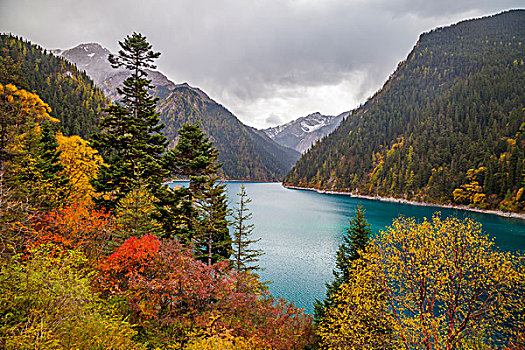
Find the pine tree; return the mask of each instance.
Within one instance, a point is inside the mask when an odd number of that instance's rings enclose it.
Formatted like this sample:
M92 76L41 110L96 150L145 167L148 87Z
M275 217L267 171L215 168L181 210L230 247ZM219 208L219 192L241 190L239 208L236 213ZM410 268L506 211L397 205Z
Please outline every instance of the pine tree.
M202 189L195 194L196 200L196 213L198 214L195 225L197 229L193 242L196 253L196 257L210 265L218 261L229 259L232 253L232 241L229 233L227 217L229 213L224 183L220 181L217 175L213 174L208 177L206 182L202 184Z
M233 244L234 266L238 272L244 272L261 269L258 265L250 266L249 265L257 262L263 253L261 250L249 248L252 244L257 243L261 239L250 239L250 236L254 229L254 224L248 223L251 219L252 215L247 206L251 203L251 199L247 195L244 184L241 184L241 191L237 194L239 198L238 206L234 209L233 216L234 219L233 224L234 234Z
M125 67L131 74L123 83L123 88L118 88L117 92L123 97L119 104L113 104L105 110L107 114L100 121L101 132L93 135L92 145L101 151L108 166L101 168L100 175L93 183L95 190L102 195L97 200L97 204L113 210L124 197L139 184L144 184L154 193L159 187L167 174L161 163L162 155L166 151L167 141L162 131L164 124L159 123L159 115L155 111L157 99L148 93L153 87L147 77L146 68L156 68L151 62L160 56L159 52L152 51L151 46L141 34L134 33L126 37L123 42L119 42L121 49L117 56L110 55L109 60L113 68Z
M184 187L172 189L165 187L160 190L158 194L159 199L158 208L159 213L157 218L162 224L167 237L177 236L186 245L194 239L195 231L195 224L197 215L194 205L195 198L202 192L208 177L217 173L221 166L218 162L218 152L201 129L199 124L184 124L178 132L178 141L174 149L165 154L163 166L169 171L170 176L188 178L190 183L188 188Z
M36 180L34 184L27 185L34 187L33 200L38 200L39 207L43 209L50 209L60 207L64 202L68 190L69 180L62 172L64 168L60 161L60 157L61 151L57 150L59 145L56 137L56 133L53 127L49 122L45 121L42 125L41 130L41 134L34 158L35 159L34 168L35 173L31 176Z
M316 300L314 304L314 317L317 324L323 319L327 309L331 307L333 303L333 297L342 284L349 281L351 262L360 258L359 252L364 250L369 240L371 233L370 225L364 217L365 212L360 204L355 211L354 215L349 221L349 226L346 230L346 235L343 236L343 240L338 249L336 257L336 269L333 270L334 280L326 285L327 290L325 299L322 301Z

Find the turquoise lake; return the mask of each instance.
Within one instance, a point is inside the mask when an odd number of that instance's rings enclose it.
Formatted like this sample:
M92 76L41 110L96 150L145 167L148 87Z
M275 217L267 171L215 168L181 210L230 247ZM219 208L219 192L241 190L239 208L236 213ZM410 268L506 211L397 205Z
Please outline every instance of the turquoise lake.
M494 237L497 245L504 250L517 250L525 252L525 220L453 209L418 206L353 198L343 195L321 194L310 191L286 189L279 183L245 183L246 191L252 202L248 206L253 215L252 222L255 226L252 238L261 238L256 247L262 249L265 253L260 259L260 266L266 269L259 273L263 280L272 281L269 287L273 295L282 297L293 302L307 312L312 313L314 300L325 298L325 282L330 281L335 262L335 255L350 218L360 203L366 211L365 216L374 234L391 224L393 220L401 215L418 219L429 218L438 210L442 217L454 216L460 218L468 217L482 224L484 230L489 236ZM238 201L237 197L241 184L237 182L227 182L227 190L231 205Z

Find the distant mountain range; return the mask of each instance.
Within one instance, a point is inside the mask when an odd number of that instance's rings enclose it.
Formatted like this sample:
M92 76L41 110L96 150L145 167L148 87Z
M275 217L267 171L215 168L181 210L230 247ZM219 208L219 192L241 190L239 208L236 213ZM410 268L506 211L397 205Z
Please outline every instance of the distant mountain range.
M318 112L316 112L279 126L263 129L264 133L273 140L286 147L292 148L301 153L305 153L313 145L319 140L333 132L344 118L345 119L351 112L345 112L335 116L331 116L323 115Z
M356 194L400 198L417 201L468 205L472 207L524 212L525 205L525 10L515 10L488 17L465 21L422 34L414 48L378 92L342 122L334 132L319 142L299 160L284 181L285 185L349 192Z
M259 181L273 181L281 179L291 168L300 157L300 153L290 148L285 147L240 122L235 116L224 107L213 100L200 89L192 87L186 83L176 84L160 72L149 70L148 75L155 87L153 94L159 98L158 107L161 121L166 125L164 132L170 141L171 147L175 144L177 137L177 131L183 123L200 123L202 128L214 143L219 152L219 159L223 164L223 171L226 178ZM72 49L64 50L52 50L54 54L76 64L79 70L84 70L109 99L118 100L116 89L126 78L128 74L125 70L116 70L111 67L107 59L110 52L97 43L80 44Z

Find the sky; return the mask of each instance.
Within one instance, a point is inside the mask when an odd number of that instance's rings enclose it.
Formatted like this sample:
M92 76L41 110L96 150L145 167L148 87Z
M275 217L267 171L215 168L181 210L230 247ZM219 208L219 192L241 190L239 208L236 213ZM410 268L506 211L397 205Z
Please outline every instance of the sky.
M157 63L158 69L176 83L186 82L205 91L210 97L227 108L246 124L260 128L278 125L314 112L335 115L355 108L379 89L396 67L411 51L421 33L466 19L494 14L513 8L525 8L525 0L204 0L0 0L0 32L13 33L49 49L69 49L81 43L97 42L114 53L119 49L118 42L133 32L141 32L161 55Z

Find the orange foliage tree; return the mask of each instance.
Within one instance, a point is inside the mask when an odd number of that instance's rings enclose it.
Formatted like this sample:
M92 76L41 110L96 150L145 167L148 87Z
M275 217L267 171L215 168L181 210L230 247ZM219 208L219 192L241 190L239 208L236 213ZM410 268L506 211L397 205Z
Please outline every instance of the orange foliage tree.
M95 209L93 204L89 202L80 204L74 203L71 205L58 210L52 211L46 213L34 223L34 240L33 245L38 246L42 244L53 243L62 249L81 250L86 256L90 262L96 262L110 247L112 235L114 231L114 224L108 213Z
M249 339L251 344L261 344L260 349L300 349L312 341L312 326L311 319L294 306L283 301L273 299L255 275L247 273L238 273L230 269L227 262L219 262L209 266L194 259L190 249L184 247L176 240L160 240L152 235L145 235L140 238L131 237L101 264L98 285L104 295L126 295L133 321L141 326L141 335L159 342L158 346L184 346L197 339L230 335L244 339Z

